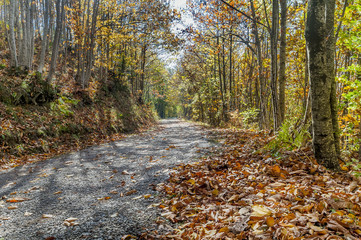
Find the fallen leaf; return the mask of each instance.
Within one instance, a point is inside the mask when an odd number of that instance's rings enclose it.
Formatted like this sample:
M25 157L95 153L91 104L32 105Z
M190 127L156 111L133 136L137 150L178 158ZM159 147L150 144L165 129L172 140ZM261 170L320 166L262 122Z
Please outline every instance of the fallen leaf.
M229 228L228 227L224 227L220 229L219 232L223 232L228 233L229 232Z
M193 179L189 179L187 182L192 184L193 186L195 184L195 180Z
M33 213L27 212L26 213L25 211L24 216L29 216L33 215Z
M127 240L138 239L136 236L130 235L125 235L120 239L123 240Z
M252 212L251 216L259 217L270 216L272 213L273 212L266 207L267 206L261 205L253 205L252 208L253 212Z
M8 208L9 210L13 210L19 208L16 206L9 206Z
M268 217L266 221L267 226L269 227L273 227L275 224L275 219L272 217Z
M79 219L77 218L70 217L70 218L65 219L65 221L69 222L73 222Z
M138 191L134 189L132 190L131 190L124 194L127 196L131 195L137 192Z
M10 198L5 201L7 202L14 203L26 201L30 200L30 198L18 197L14 197L16 198Z
M218 196L219 192L218 189L215 189L212 191L212 195L217 196Z
M149 194L147 194L143 196L145 197L143 198L147 199L151 197L153 195Z
M54 216L50 214L44 214L43 213L42 218L53 218Z

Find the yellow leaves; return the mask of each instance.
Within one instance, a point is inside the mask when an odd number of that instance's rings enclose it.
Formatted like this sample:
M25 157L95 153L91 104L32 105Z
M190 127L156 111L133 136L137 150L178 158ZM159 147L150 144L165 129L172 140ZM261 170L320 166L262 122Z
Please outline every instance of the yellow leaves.
M218 189L214 189L212 192L213 197L214 196L218 196L219 192L219 190Z
M272 215L272 211L267 208L266 206L262 205L253 205L252 208L252 212L251 216L257 217L261 217L268 216Z
M195 183L195 180L193 179L188 179L190 180L186 181L192 185L196 184Z
M269 227L273 227L275 224L275 219L272 217L268 217L266 221L267 226Z
M221 232L228 233L229 232L229 228L227 226L222 228L219 230L219 233L223 233Z

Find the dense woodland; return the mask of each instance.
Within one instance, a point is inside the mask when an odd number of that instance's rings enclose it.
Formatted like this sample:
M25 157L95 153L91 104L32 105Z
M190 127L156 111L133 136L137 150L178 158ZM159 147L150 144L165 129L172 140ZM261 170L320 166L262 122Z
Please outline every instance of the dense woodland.
M1 154L4 162L35 153L56 154L71 146L87 145L105 138L113 138L111 134L121 135L121 133L134 130L153 122L154 117L151 109L163 105L164 81L170 77L164 62L160 61L158 55L159 51L175 51L181 40L171 31L172 23L181 17L166 1L91 1L49 0L33 1L24 1L0 1L1 67L0 97L1 105L1 144L4 150ZM64 143L68 147L60 147L59 142Z
M339 169L339 161L356 161L360 144L360 25L360 7L357 1L325 1L321 2L281 1L188 1L185 10L194 23L177 32L173 24L181 20L181 13L171 8L169 1L105 1L95 0L75 1L65 0L51 1L47 0L39 1L1 1L1 54L2 62L1 101L8 106L51 104L54 113L57 109L64 115L73 115L70 109L80 101L85 104L100 98L101 92L105 95L115 91L125 91L136 106L155 110L160 117L181 116L208 123L214 126L226 125L272 131L278 136L274 148L296 148L306 145L312 138L316 158L329 168ZM22 138L21 132L14 133L7 130L12 121L3 119L2 126L3 146L9 148L7 141ZM167 61L160 57L162 52L173 54L178 51L179 55L177 68L167 69Z
M360 121L360 3L356 1L257 1L195 1L189 1L189 9L195 21L195 25L187 29L187 45L178 70L176 80L180 87L181 99L184 114L194 119L216 125L227 123L247 128L272 129L278 136L279 142L273 147L294 149L303 145L313 137L316 158L330 168L338 168L338 158L356 161L360 143L361 126Z
M143 234L144 239L359 239L361 235L360 175L361 159L361 0L208 0L188 0L181 11L172 8L171 0L0 0L0 165L6 168L48 158L96 144L122 139L125 133L148 129L160 118L178 117L205 123L213 134L221 149L193 164L184 164L171 174L168 181L153 188L168 195L161 203L149 206L162 208L163 213L159 223L173 224L168 235L161 236L159 232ZM0 206L31 200L27 198L7 198L2 195ZM134 189L117 195L103 196L99 201L131 196L138 191ZM114 169L109 181L117 174L136 182L135 174ZM145 193L131 200L149 199L150 195ZM164 151L174 151L178 146L170 145ZM146 156L150 163L158 161L151 156ZM123 239L137 239L127 234ZM67 227L73 226L69 221Z

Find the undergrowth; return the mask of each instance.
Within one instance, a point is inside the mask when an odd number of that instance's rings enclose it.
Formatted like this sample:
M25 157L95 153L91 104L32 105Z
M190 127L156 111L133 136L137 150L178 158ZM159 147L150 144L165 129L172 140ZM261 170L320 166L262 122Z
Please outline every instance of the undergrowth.
M282 151L289 151L301 148L301 147L305 147L307 143L311 140L311 136L308 130L310 124L306 124L300 127L296 120L292 119L289 119L284 121L278 132L274 137L264 148L266 151L270 151L271 153L276 154Z
M0 79L0 87L2 92L8 92L7 97L0 100L0 165L5 164L17 165L30 161L45 158L73 150L77 150L87 146L103 142L122 138L124 133L131 132L150 125L154 122L154 115L150 107L146 105L138 105L132 97L128 88L123 86L108 92L102 88L97 89L96 94L88 94L91 90L67 92L57 91L50 91L56 95L49 98L37 98L33 101L17 101L14 96L17 91L25 96L33 96L26 92L32 79L36 79L36 82L43 82L37 75L30 75L22 79L12 77ZM41 89L49 85L35 85L37 92L45 92Z

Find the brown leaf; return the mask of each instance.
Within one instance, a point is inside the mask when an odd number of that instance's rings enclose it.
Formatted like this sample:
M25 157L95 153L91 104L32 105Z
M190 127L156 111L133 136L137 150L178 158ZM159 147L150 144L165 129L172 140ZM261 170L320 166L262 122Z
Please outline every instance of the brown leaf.
M131 195L137 192L138 191L134 189L132 190L131 190L124 194L127 196Z
M327 228L331 229L335 231L341 232L345 234L349 234L350 232L345 228L344 227L334 220L330 220L327 224Z

